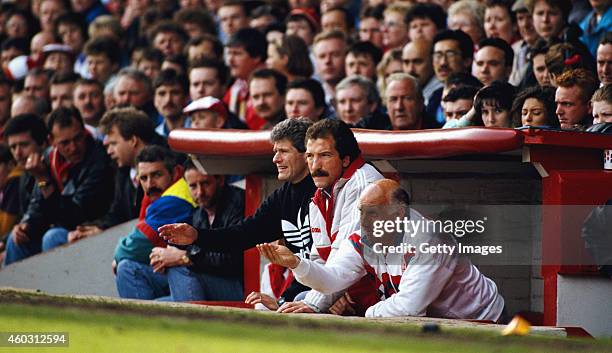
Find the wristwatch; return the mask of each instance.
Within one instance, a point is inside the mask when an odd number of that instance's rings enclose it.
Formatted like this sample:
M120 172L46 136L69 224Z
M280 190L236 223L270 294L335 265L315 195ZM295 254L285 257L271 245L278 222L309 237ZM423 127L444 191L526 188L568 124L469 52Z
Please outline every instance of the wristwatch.
M186 250L186 254L183 256L191 263L195 262L192 260L200 253L201 249L198 245L197 245L191 244L193 245L188 245L185 250Z
M38 181L37 184L38 188L43 189L44 189L50 186L51 184L51 182L47 180L40 180L42 181Z
M187 254L183 254L185 255L182 255L181 259L182 263L182 265L186 266L191 264L191 260L189 258Z

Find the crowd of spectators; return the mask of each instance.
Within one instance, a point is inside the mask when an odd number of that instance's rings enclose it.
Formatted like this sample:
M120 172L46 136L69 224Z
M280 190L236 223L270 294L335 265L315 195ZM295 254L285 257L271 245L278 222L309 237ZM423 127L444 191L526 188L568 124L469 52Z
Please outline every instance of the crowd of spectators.
M170 151L166 141L171 131L178 128L271 129L287 119L339 120L352 127L388 130L440 129L479 126L494 128L534 128L570 131L608 131L601 124L612 123L612 1L593 0L432 0L428 1L334 0L159 0L18 0L0 4L0 133L0 226L4 266L32 255L100 233L108 227L139 217L138 226L118 244L114 264L119 292L124 297L179 300L228 299L242 298L241 258L236 249L204 250L195 266L187 250L168 246L156 236L158 226L184 221L200 228L226 228L240 221L244 208L241 191L229 186L228 177L206 175L183 157ZM293 148L303 154L304 145Z

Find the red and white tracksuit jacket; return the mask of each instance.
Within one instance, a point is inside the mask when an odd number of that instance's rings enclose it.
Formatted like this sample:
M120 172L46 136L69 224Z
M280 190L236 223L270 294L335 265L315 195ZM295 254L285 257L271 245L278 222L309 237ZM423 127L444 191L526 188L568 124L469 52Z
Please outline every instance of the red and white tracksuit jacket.
M504 306L504 301L493 281L485 276L465 257L447 254L425 254L420 252L403 254L388 254L376 253L372 247L362 245L360 233L356 232L343 241L335 255L324 265L319 262L303 259L293 271L296 279L305 285L326 294L342 291L358 281L367 273L375 275L382 300L367 309L365 317L418 316L426 316L448 318L486 320L497 321L501 316ZM402 242L417 245L426 241L429 245L443 244L456 244L450 236L427 233L420 233L413 237L405 233ZM423 217L417 212L411 209L410 219L418 219Z
M384 178L372 165L366 163L360 155L349 166L333 186L331 195L326 191L321 189L317 190L309 207L309 218L313 243L310 256L310 260L323 264L333 257L343 239L360 230L360 213L358 209L359 196L366 186L375 181ZM320 311L326 311L342 293L329 293L325 295L319 292L311 290L305 297L304 302Z

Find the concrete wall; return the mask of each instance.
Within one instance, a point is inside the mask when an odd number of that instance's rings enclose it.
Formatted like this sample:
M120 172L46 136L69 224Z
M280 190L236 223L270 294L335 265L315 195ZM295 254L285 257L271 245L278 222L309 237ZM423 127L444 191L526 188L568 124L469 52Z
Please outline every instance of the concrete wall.
M612 294L612 281L606 278L578 276L567 276L559 275L557 285L557 326L575 326L582 327L595 337L612 337L612 306L610 302L610 294Z
M53 294L65 294L96 295L118 297L111 267L115 247L119 238L128 234L136 223L136 221L131 221L109 229L95 237L85 239L71 245L56 248L48 252L36 255L6 267L0 271L0 286L39 290Z

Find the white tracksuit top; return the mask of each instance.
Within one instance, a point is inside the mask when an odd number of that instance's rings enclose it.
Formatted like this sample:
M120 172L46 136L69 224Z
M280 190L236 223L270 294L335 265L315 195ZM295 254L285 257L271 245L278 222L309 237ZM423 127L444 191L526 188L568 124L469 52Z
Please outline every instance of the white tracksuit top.
M359 231L347 238L342 241L338 250L324 265L319 262L303 259L293 271L298 281L325 294L340 292L351 286L368 272L375 274L380 284L381 301L367 309L365 317L420 316L426 316L448 318L488 320L497 321L501 316L504 306L504 301L493 281L485 276L465 257L446 254L423 254L418 252L412 256L406 256L402 254L377 254L370 247L362 245ZM403 241L408 244L416 244L427 241L430 245L455 243L450 236L419 233L414 238L405 233ZM410 215L411 219L417 219L423 216L411 209Z
M342 176L334 185L332 189L333 196L324 195L325 191L318 189L309 207L309 218L313 243L310 256L312 261L322 264L334 257L342 241L350 235L359 231L360 227L360 214L358 208L360 194L369 184L384 177L371 165L366 163L361 156L351 163ZM326 311L342 293L327 293L328 295L312 290L305 297L304 302L317 308L322 312Z

